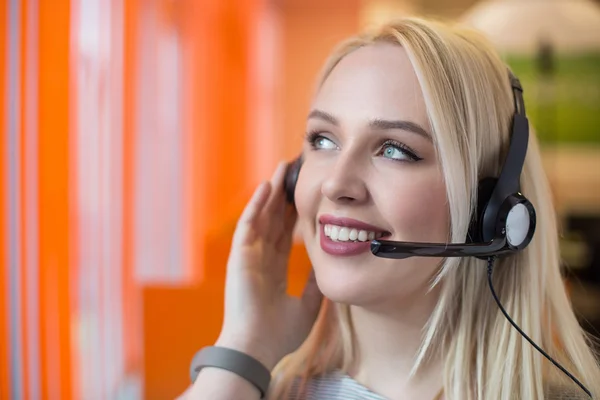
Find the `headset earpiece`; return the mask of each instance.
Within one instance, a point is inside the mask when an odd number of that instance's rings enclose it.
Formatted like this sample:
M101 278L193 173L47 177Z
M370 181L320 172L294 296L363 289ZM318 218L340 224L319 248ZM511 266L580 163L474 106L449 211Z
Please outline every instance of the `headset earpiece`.
M289 163L286 170L284 183L286 195L286 199L289 204L295 205L295 190L299 174L303 161L302 154L296 158L296 159Z
M473 215L468 235L468 242L471 243L484 242L483 235L484 228L483 224L484 216L486 209L497 182L497 178L488 177L479 181L477 199L477 207Z
M521 85L518 79L509 70L509 75L515 107L510 136L510 145L501 171L492 188L491 193L487 193L492 181L488 179L482 180L482 190L487 199L479 215L480 239L482 243L489 243L495 239L503 239L507 242L501 253L524 249L534 236L536 221L535 210L531 202L520 193L520 179L524 166L528 146L529 132L529 124L525 114L525 109Z

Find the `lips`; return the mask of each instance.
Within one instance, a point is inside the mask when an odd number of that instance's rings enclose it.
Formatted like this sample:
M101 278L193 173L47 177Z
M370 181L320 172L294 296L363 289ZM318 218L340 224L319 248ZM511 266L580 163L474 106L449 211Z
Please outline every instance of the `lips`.
M329 215L322 215L319 219L319 223L322 225L333 225L343 227L353 228L359 230L372 231L378 233L389 233L384 229L376 226L357 220L350 218L336 217Z

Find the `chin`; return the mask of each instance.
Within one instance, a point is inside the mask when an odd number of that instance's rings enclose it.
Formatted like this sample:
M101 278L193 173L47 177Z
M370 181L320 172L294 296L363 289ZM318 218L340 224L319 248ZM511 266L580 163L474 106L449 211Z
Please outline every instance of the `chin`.
M307 248L313 266L320 291L333 302L363 307L377 308L387 304L393 304L400 305L407 301L411 302L426 294L431 280L437 268L432 261L430 267L421 260L384 260L376 258L367 253L351 257L336 257L325 253L319 248Z
M319 287L324 296L336 303L358 306L365 306L373 302L372 295L373 293L360 287L354 287L351 285L345 285L330 279L318 279L317 277Z
M389 285L389 280L385 278L385 274L374 274L373 269L368 262L358 260L340 259L329 260L324 257L319 257L319 260L314 260L313 263L318 285L321 291L326 297L335 302L359 306L363 306L391 296L386 296L386 281Z

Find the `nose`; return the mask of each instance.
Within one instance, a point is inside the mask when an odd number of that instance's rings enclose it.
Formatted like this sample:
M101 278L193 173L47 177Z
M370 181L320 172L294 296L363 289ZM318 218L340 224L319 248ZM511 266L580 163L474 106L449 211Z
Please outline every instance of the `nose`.
M365 182L362 176L364 172L364 168L357 161L356 157L352 157L350 152L345 155L338 156L331 166L329 173L323 171L327 176L322 183L321 191L323 195L333 202L346 204L351 203L361 203L367 200L368 196L368 190Z

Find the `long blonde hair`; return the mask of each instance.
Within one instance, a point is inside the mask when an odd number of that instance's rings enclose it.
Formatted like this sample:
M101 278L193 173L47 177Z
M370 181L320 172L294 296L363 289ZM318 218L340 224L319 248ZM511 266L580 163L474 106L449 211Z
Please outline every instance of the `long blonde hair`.
M483 177L498 176L508 145L514 105L507 67L488 42L479 34L463 27L417 18L405 18L344 42L331 56L325 67L318 87L342 58L358 48L380 42L393 43L403 47L413 65L423 93L438 155L445 179L451 218L450 241L464 242L472 214L476 211L478 181ZM432 285L443 282L439 301L424 330L422 344L415 360L414 372L429 355L442 355L445 361L443 386L446 399L524 400L544 398L550 384L570 384L562 374L521 337L500 312L489 291L485 261L473 258L446 259ZM600 396L600 367L592 352L591 338L581 329L574 315L561 277L557 225L548 182L543 169L536 137L532 131L521 181L522 192L536 207L537 229L531 244L519 254L499 259L494 269L494 287L508 314L531 338L586 385L595 396ZM325 300L311 334L299 349L282 360L274 371L270 399L285 399L287 391L300 376L305 379L336 369L348 371L355 359L355 348L349 307Z

